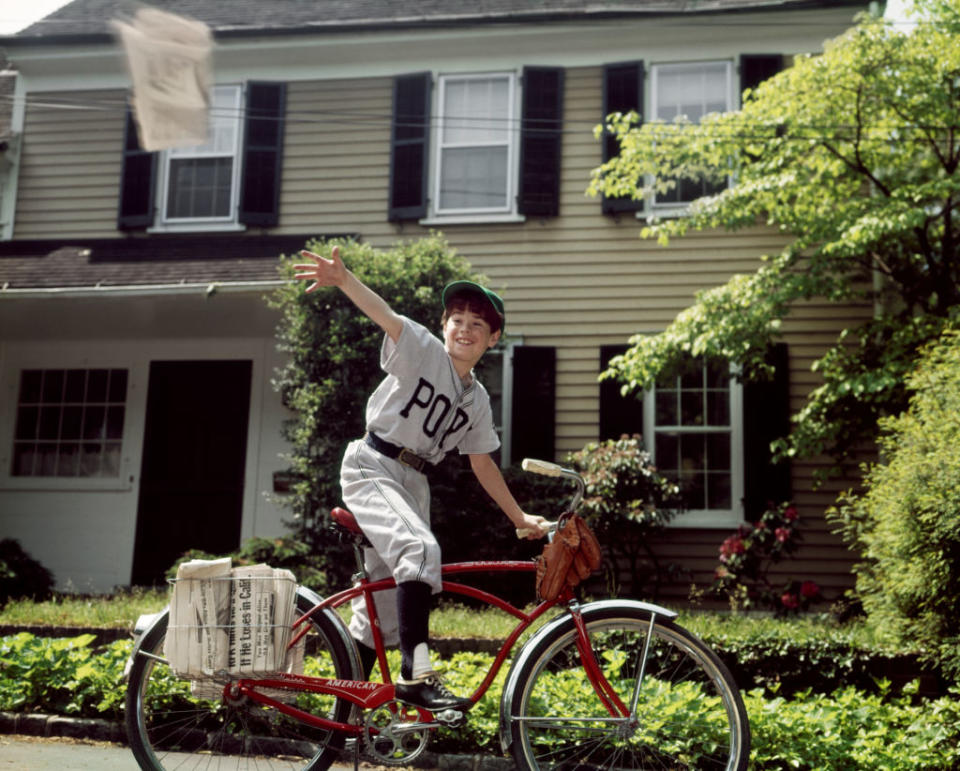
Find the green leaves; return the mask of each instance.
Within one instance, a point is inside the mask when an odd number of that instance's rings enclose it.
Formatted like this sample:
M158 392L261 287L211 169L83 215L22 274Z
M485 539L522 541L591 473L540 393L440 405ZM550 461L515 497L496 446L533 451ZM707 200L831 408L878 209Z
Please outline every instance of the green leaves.
M878 417L902 409L901 392L891 380L911 366L916 348L896 347L897 355L878 356L881 346L865 344L881 328L891 341L898 327L908 328L915 343L930 339L917 332L936 326L928 320L947 319L960 301L960 226L954 211L960 196L960 133L955 109L960 95L960 59L954 37L958 12L956 0L927 1L932 17L907 35L875 18L863 16L856 27L827 45L822 56L796 56L792 66L759 86L738 111L706 116L699 124L650 122L638 126L632 116L610 115L605 127L620 138L621 154L595 170L589 192L642 197L667 188L679 176L733 177L734 184L720 194L696 201L685 216L662 219L652 216L640 235L666 242L696 229L738 230L763 225L782 233L787 240L781 252L763 258L755 272L703 293L660 334L634 337L631 350L614 361L604 376L619 378L627 392L644 388L691 356L720 355L742 366L742 378L763 377L762 352L796 306L815 298L842 305L861 304L863 315L842 311L850 320L817 366L831 375L797 419L797 430L780 445L783 454L810 457L827 452L844 462L851 445L875 437ZM843 334L861 338L861 346L852 353L844 349ZM853 399L866 393L868 409L858 409Z
M857 588L872 622L887 633L892 640L924 649L929 658L939 661L956 677L960 671L960 505L960 331L948 329L937 342L923 349L919 366L905 377L910 406L904 413L879 419L883 432L880 439L883 461L866 468L865 489L846 493L830 517L848 541L860 551L863 561L857 567Z
M33 711L89 717L120 718L125 694L123 668L133 643L127 640L115 642L100 649L90 646L95 638L90 634L69 638L43 638L24 632L11 637L0 638L0 710L17 711Z

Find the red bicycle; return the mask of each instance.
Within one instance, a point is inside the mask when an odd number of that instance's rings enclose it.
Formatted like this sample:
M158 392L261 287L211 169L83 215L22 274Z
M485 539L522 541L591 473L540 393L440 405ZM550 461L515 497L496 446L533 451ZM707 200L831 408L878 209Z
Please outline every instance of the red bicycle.
M483 561L444 565L443 592L485 603L512 616L517 621L470 700L475 704L486 694L523 633L539 622L544 622L514 654L500 698L500 743L519 769L746 769L751 731L743 701L728 669L704 643L676 623L677 613L650 603L620 599L580 603L570 591L527 612L496 595L461 582L470 573L511 573L528 575L532 589L535 563L518 561ZM439 726L458 726L470 713L436 714L396 701L390 668L376 621L375 594L395 586L393 579L371 581L363 571L362 534L349 512L338 508L332 517L353 545L359 570L354 586L325 599L299 586L294 642L305 646L303 674L276 674L263 677L216 676L201 684L174 678L162 653L169 613L160 614L138 639L131 658L126 706L126 723L130 747L143 770L214 768L325 769L341 757L397 765L411 764L425 749ZM357 649L336 609L355 598L363 596L374 623L380 680L364 681ZM578 488L567 510L573 512L581 503L585 483L576 472L551 463L527 460L524 469L573 481Z

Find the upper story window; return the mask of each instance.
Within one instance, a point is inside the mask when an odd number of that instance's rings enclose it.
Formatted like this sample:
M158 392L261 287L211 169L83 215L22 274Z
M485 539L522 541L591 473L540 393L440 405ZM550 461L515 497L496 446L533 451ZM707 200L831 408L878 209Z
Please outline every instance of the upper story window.
M434 213L438 215L477 214L507 214L516 212L515 194L517 130L516 77L514 73L442 76L439 80L438 110L440 115L433 184L436 204Z
M729 61L713 61L709 62L693 62L652 65L652 113L656 120L671 122L682 116L697 124L707 113L731 111L734 107L733 63ZM672 207L683 206L702 196L715 194L726 187L726 183L715 183L700 179L681 178L673 189L665 193L657 192L654 207Z
M211 94L212 104L209 122L209 141L203 145L170 149L162 155L163 212L162 219L163 223L183 223L200 221L219 222L236 222L241 124L241 90L239 86L216 86Z
M236 223L241 122L242 94L239 86L215 86L212 92L208 142L203 145L170 149L161 154L161 224L182 224L202 222Z
M284 83L250 81L244 85L219 85L212 88L209 140L203 145L148 153L140 147L134 116L129 110L126 116L118 206L118 229L125 230L150 228L157 231L237 229L247 225L267 227L278 225L285 127L286 88Z
M435 76L430 71L397 76L394 80L388 212L389 221L417 220L422 224L489 221L522 221L524 217L555 217L559 214L561 147L563 116L564 70L554 67L524 67L521 72L450 74Z
M687 509L675 522L681 525L724 526L742 521L743 474L742 465L742 408L741 387L731 376L727 362L694 360L684 374L658 382L645 396L644 409L645 434L659 472L680 484Z
M10 475L14 477L119 477L127 394L128 373L127 369L26 369L21 372L14 437L13 460Z

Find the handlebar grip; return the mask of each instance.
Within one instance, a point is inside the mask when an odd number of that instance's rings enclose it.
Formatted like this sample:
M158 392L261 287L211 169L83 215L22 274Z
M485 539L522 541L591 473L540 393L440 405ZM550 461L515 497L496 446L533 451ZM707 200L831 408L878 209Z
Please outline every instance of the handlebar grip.
M518 539L524 539L532 532L528 529L524 528L516 528L516 534ZM546 521L545 525L549 534L556 530L557 522L553 521Z
M525 458L522 462L522 469L528 472L535 473L547 476L559 477L563 475L564 469L559 465L546 461L529 458Z

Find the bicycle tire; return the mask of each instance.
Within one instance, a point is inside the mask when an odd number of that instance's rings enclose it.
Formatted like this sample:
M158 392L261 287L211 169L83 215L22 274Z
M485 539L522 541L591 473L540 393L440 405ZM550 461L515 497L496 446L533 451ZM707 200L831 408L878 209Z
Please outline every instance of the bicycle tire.
M533 646L520 665L512 694L505 694L511 753L518 769L722 769L740 771L747 768L750 745L749 721L740 693L728 669L702 641L667 618L656 616L651 627L652 612L613 602L594 608L584 605L582 611L598 664L626 706L630 707L648 633L652 633L634 720L613 721L589 682L576 648L577 634L572 618L529 644Z
M230 705L221 697L193 695L190 682L174 677L162 656L168 621L166 612L146 633L134 651L125 701L125 721L129 745L141 768L150 771L188 770L198 768L241 769L245 768L324 771L338 758L345 744L345 734L312 728L270 708L242 698ZM305 650L305 673L348 679L360 678L355 652L347 649L335 622L322 610L310 618ZM353 705L343 699L315 694L295 694L311 712L347 722ZM300 592L297 598L297 611L302 614L314 607L313 599Z

